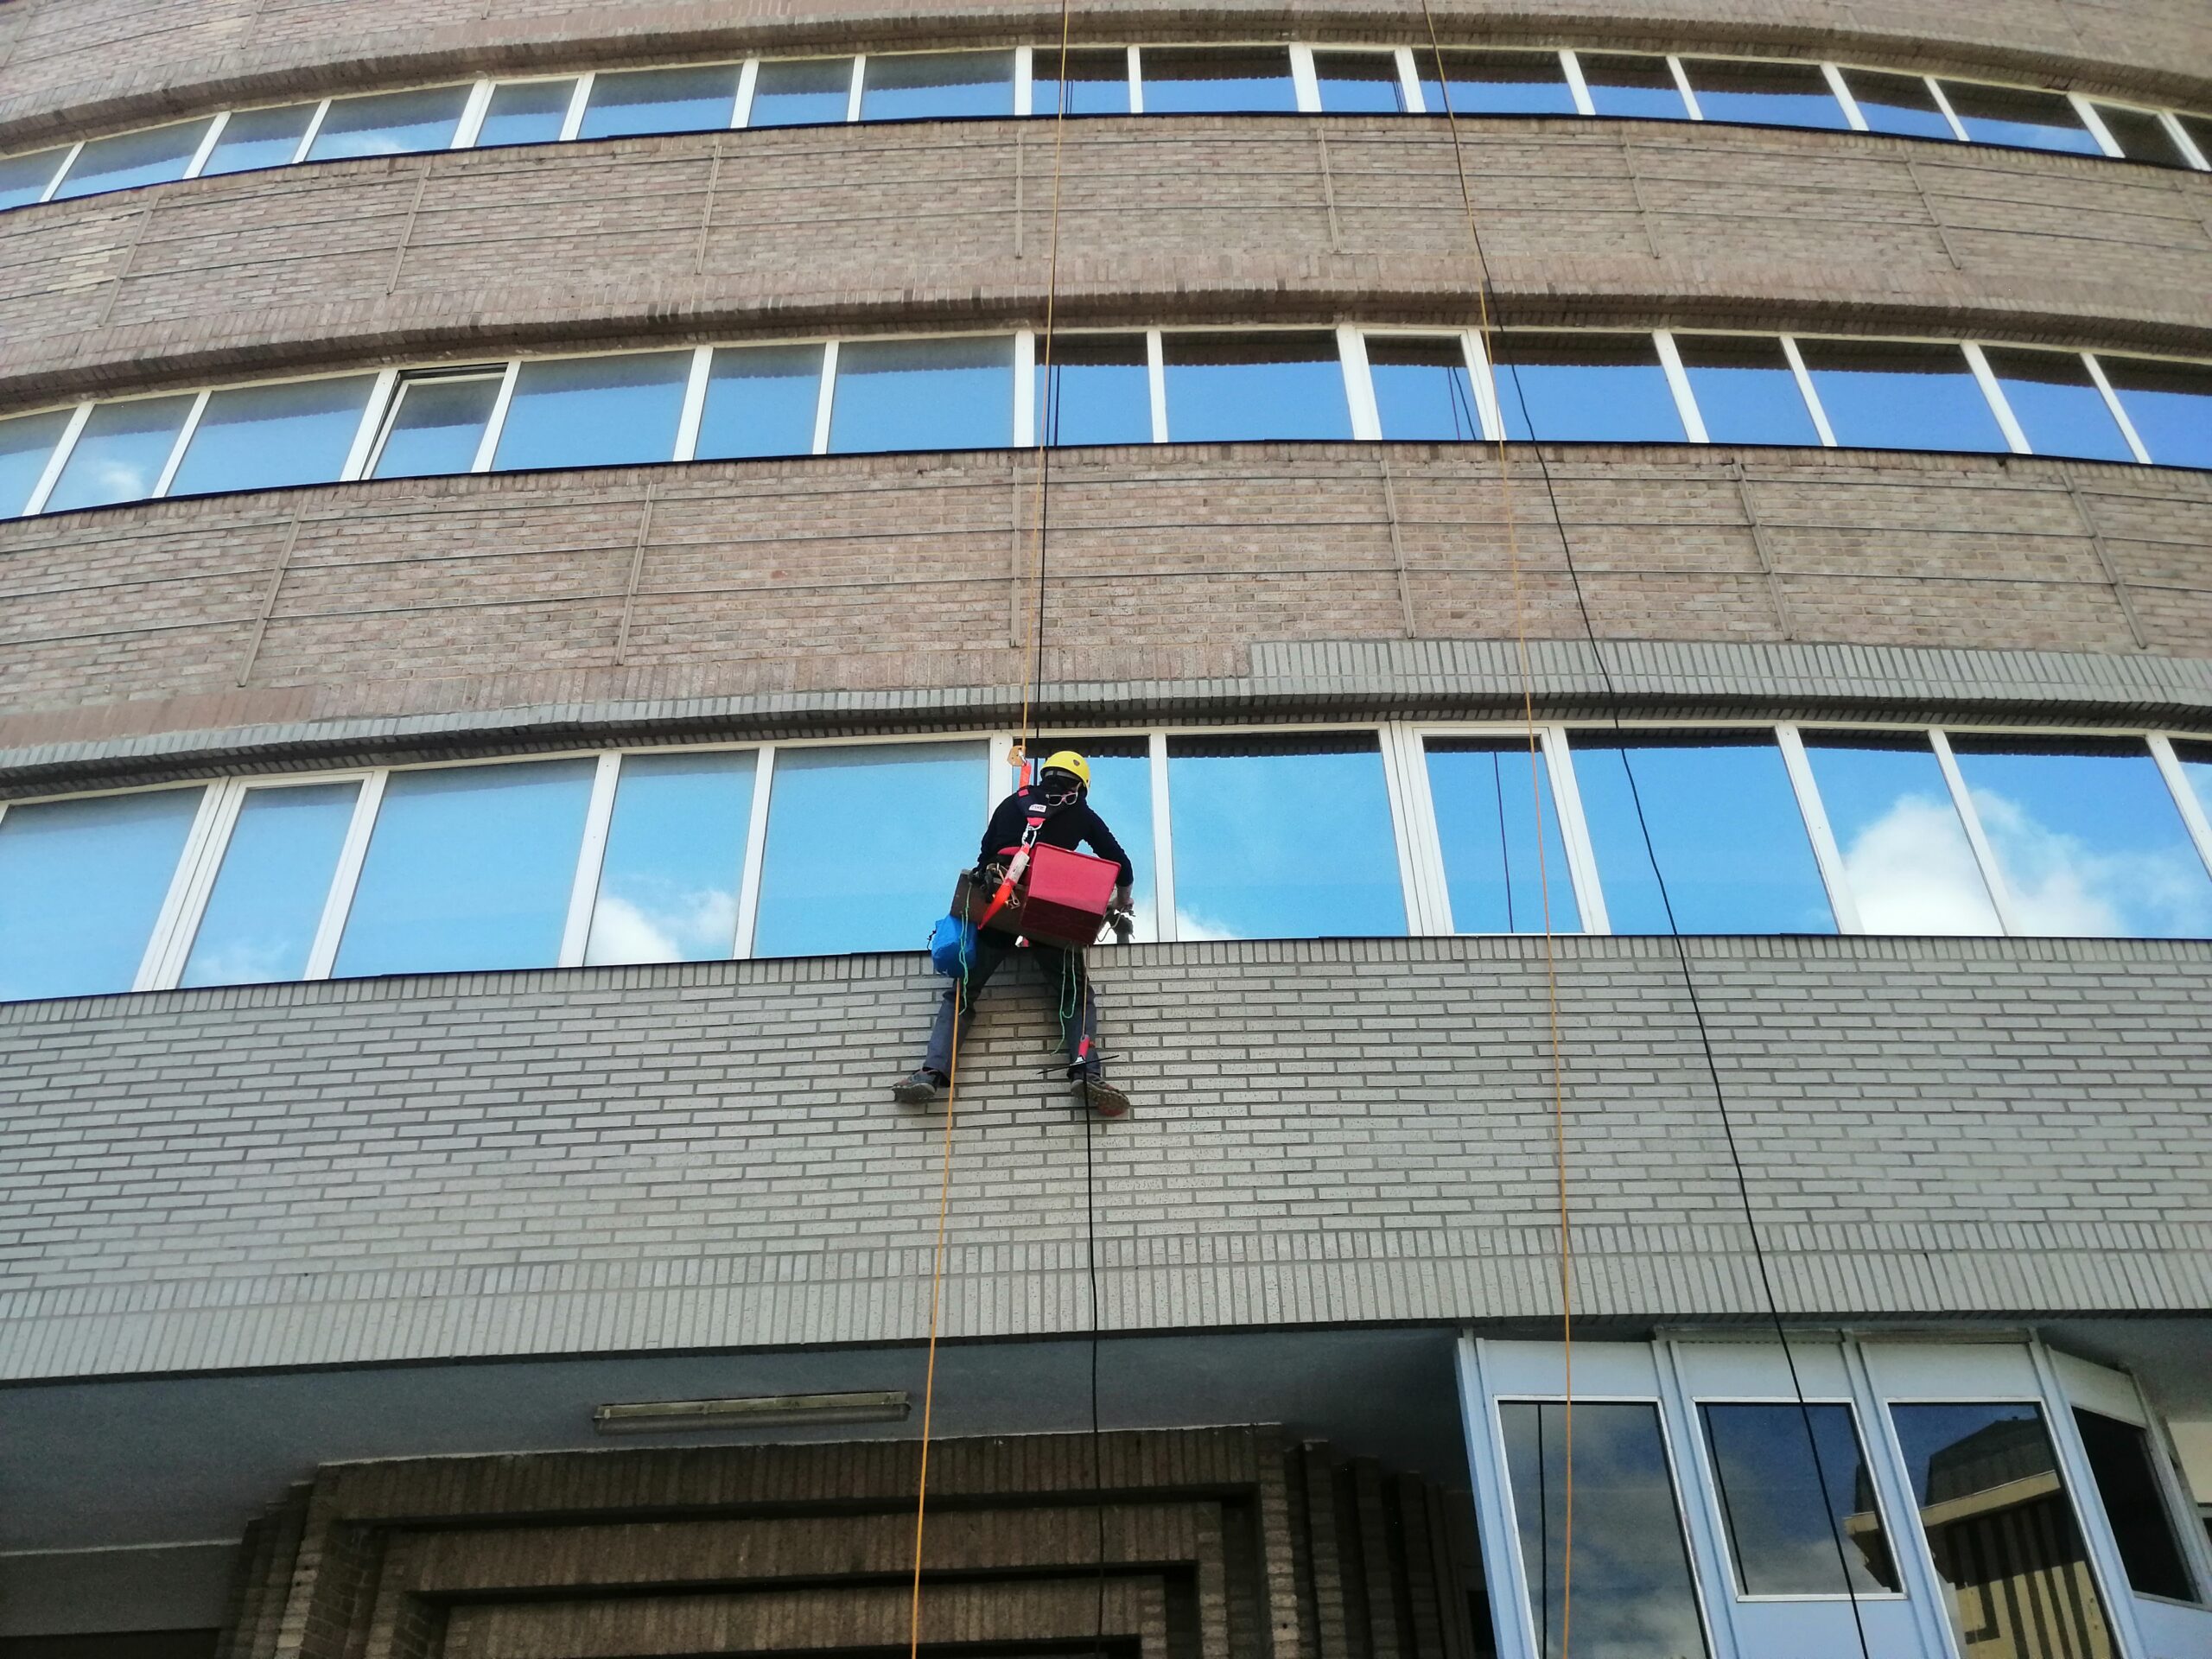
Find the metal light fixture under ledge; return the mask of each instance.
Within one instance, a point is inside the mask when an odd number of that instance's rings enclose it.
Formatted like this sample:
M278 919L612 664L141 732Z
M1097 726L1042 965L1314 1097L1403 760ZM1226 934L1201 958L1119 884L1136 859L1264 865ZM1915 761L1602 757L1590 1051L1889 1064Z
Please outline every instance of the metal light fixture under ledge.
M831 1393L776 1395L734 1398L619 1403L596 1406L592 1414L594 1430L602 1434L653 1433L906 1421L911 1402L906 1390Z

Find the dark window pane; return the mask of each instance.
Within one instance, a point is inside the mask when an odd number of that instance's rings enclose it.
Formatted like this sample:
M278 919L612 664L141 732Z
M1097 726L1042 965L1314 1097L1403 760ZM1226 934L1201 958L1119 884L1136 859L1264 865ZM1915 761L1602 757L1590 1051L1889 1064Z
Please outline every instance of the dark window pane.
M1915 735L1807 732L1802 741L1863 927L1872 933L1996 936L2003 931L1942 772L1927 738Z
M104 994L130 989L203 794L195 787L11 806L0 822L0 1001Z
M1604 117L1683 120L1689 119L1688 109L1665 58L1655 56L1582 53L1577 55L1595 112Z
M401 381L399 398L371 476L380 479L459 474L467 472L473 465L503 378L495 372L465 376L427 375Z
M1584 1659L1700 1659L1708 1653L1656 1408L1649 1403L1577 1400L1573 1407L1573 1513L1572 1654ZM1498 1407L1526 1591L1541 1659L1565 1659L1568 1652L1567 1515L1567 1408L1563 1402L1501 1402Z
M2002 452L2007 448L2001 429L1961 351L1955 346L1895 342L1802 340L1798 346L1838 443L1845 447L1946 451Z
M84 427L44 507L45 512L60 512L145 499L153 491L194 399L190 393L98 405Z
M1012 443L1013 341L1007 336L845 343L840 347L831 415L829 447L833 453L1005 448Z
M70 410L60 410L0 422L0 519L22 512L50 459L53 448L72 416Z
M1147 114L1192 112L1294 111L1297 104L1286 47L1231 49L1147 48L1141 52L1144 109Z
M1168 436L1173 442L1348 438L1351 429L1339 355L1334 334L1278 333L1251 335L1169 333L1163 342Z
M2100 355L2098 360L2152 461L2163 465L2212 469L2212 369L2198 365Z
M475 142L478 148L551 143L558 139L575 88L575 79L502 84L495 87Z
M750 750L626 755L622 761L586 950L587 963L719 960L732 955L756 762Z
M2133 1589L2139 1594L2193 1603L2200 1600L2185 1566L2152 1460L2153 1454L2144 1428L2077 1408L2073 1411L2094 1484Z
M21 156L0 158L0 210L36 203L41 199L64 158L65 151L56 149Z
M1871 131L1955 142L1956 135L1923 78L1853 68L1844 71L1845 79Z
M2201 809L2209 817L2212 817L2212 744L2183 742L2174 746L2184 775Z
M1684 67L1705 120L1840 130L1849 127L1842 110L1820 67L1814 64L1686 58Z
M1739 1592L1745 1595L1834 1596L1897 1591L1898 1583L1869 1471L1848 1407L1840 1403L1703 1404L1700 1409Z
M2094 106L2105 126L2126 159L2179 168L2191 165L2162 120L2153 111L2099 103Z
M2055 92L1948 80L1942 83L1945 95L1972 142L2094 155L2102 153L2065 96Z
M1391 441L1475 441L1483 436L1465 351L1457 339L1428 339L1369 335L1364 340L1383 438Z
M1596 442L1684 442L1688 438L1653 340L1645 334L1512 332L1495 336L1500 410L1508 438Z
M235 111L231 115L200 174L203 177L286 165L291 162L317 106L313 104Z
M2177 120L2194 143L2199 156L2209 162L2212 162L2212 117L2177 113Z
M212 394L168 493L172 496L273 488L336 481L343 469L374 384L373 377L359 376L232 389Z
M247 793L224 851L221 867L202 915L180 982L186 986L258 983L298 979L305 971L361 785L356 781L319 785L255 788Z
M1039 117L1058 115L1064 82L1069 100L1066 112L1071 115L1125 114L1130 112L1126 48L1071 48L1067 54L1063 78L1061 52L1056 48L1038 48L1032 55L1032 110Z
M494 471L667 461L671 459L692 353L672 352L524 363L521 366L493 464Z
M1613 932L1659 935L1669 931L1669 901L1676 926L1684 933L1833 933L1837 928L1780 752L1770 735L1699 733L1577 736L1573 740L1575 774Z
M2039 1659L2072 1654L2106 1655L2117 1652L2038 1408L2034 1403L1892 1403L1889 1408L1930 1556L1948 1592L1943 1598L1959 1648L1967 1654L2018 1655Z
M54 195L56 200L181 179L207 130L207 121L200 120L118 135L86 143Z
M429 151L448 148L455 133L470 90L466 85L334 99L305 159L316 161Z
M1414 53L1427 114L1576 114L1574 100L1558 53L1541 51L1446 50L1443 54L1445 81L1438 82L1436 53L1416 47Z
M714 355L695 455L701 460L810 454L812 448L821 385L823 348L820 344L720 349Z
M760 61L747 122L750 129L843 123L848 119L854 60L844 57Z
M1061 446L1141 443L1152 439L1150 387L1146 342L1142 335L1113 336L1083 335L1055 338L1050 344L1050 369L1045 365L1046 344L1039 340L1036 403L1041 442Z
M2079 353L1986 348L1986 358L2032 449L2037 454L2128 461L2134 457L2102 396Z
M1148 741L1142 737L1055 736L1036 738L1028 751L1040 759L1064 749L1071 749L1085 756L1093 774L1086 798L1130 856L1136 872L1133 889L1136 940L1158 938L1152 815L1152 778ZM1109 931L1100 943L1110 944L1116 937Z
M1426 740L1427 767L1446 877L1454 931L1468 933L1579 931L1582 926L1546 768L1539 756L1533 766L1529 743L1522 740L1430 738ZM1536 828L1540 813L1542 830L1541 860Z
M1327 112L1402 112L1406 107L1403 85L1399 75L1396 54L1382 52L1316 52L1314 56L1321 108Z
M1371 734L1319 734L1303 738L1255 736L1169 739L1169 772L1178 933L1182 940L1402 935L1406 931L1403 895L1379 745Z
M1694 401L1711 441L1725 443L1816 445L1820 438L1800 387L1779 340L1762 336L1676 335L1675 340Z
M595 78L579 130L580 138L590 139L632 135L727 129L734 110L738 67L727 65L602 73Z
M861 119L867 121L1011 116L1014 112L1014 54L1010 51L874 54L866 60Z

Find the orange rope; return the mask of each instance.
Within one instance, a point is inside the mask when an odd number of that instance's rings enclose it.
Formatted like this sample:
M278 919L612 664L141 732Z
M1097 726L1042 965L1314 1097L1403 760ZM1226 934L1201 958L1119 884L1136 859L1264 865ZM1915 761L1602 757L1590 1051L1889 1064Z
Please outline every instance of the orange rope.
M967 976L964 970L954 987L954 1017L944 1129L940 1188L933 1259L914 1543L910 1625L910 1659L916 1659L919 1644L922 1573L930 1446L932 1425L935 1376L944 1262L952 1166L960 1036Z

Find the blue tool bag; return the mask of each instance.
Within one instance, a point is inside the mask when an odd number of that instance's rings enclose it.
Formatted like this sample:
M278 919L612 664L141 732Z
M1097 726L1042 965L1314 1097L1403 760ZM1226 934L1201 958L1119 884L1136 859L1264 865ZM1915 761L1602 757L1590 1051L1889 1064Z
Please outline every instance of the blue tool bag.
M957 978L964 976L974 955L977 936L972 924L949 914L937 922L930 937L929 948L932 968L938 975Z

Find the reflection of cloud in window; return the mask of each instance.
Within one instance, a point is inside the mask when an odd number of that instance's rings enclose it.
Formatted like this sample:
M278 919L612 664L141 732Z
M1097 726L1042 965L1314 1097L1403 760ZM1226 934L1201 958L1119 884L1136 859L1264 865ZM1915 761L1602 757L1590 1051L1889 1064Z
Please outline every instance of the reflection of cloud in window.
M2024 806L1993 791L1975 789L1971 796L2002 867L2024 932L2064 937L2191 936L2212 932L2212 912L2201 867L2181 851L2099 851L2075 836L2048 828Z
M286 941L238 939L200 955L195 952L183 982L189 984L246 985L294 979L299 977L298 950Z
M1227 925L1201 915L1179 904L1176 907L1177 938L1182 942L1235 940L1245 937Z
M672 893L641 903L613 893L601 894L594 918L588 956L592 963L675 962L728 956L736 926L737 895L726 890L710 889Z
M1849 887L1866 930L1878 933L1994 934L1999 927L1969 846L1950 802L1921 795L1904 795L1860 830L1843 853Z
M142 498L149 493L153 481L145 467L115 459L101 459L92 468L92 487L98 499L124 500Z

